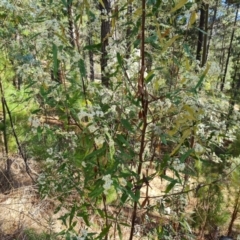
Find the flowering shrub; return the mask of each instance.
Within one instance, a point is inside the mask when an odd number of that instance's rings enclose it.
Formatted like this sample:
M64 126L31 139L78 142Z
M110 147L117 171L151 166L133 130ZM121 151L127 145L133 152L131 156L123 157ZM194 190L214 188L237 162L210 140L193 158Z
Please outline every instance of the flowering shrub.
M234 141L238 125L229 123L225 117L229 106L228 95L223 92L215 92L216 81L222 74L220 65L215 59L214 54L210 54L208 63L203 66L192 56L194 49L184 41L186 28L191 30L196 20L198 3L182 1L175 5L165 1L160 5L159 1L147 1L145 13L136 1L113 3L112 12L105 10L100 13L96 3L89 0L68 3L64 1L53 2L43 1L39 3L28 1L23 6L32 9L30 17L21 12L21 4L15 6L11 1L0 5L2 11L15 10L22 23L15 26L16 39L19 34L24 45L20 47L17 40L5 50L11 59L10 51L22 56L11 61L16 75L21 79L23 87L38 107L34 110L29 118L30 132L26 141L35 141L27 150L30 155L37 155L44 160L45 168L39 177L38 182L41 194L56 197L61 203L58 208L66 207L70 212L61 218L68 229L66 233L67 239L107 239L110 233L115 237L122 234L122 229L126 224L121 221L119 215L122 208L129 205L133 208L130 225L130 239L132 239L137 217L137 210L140 206L149 212L154 209L182 224L182 229L179 224L173 232L178 232L177 237L193 234L187 222L187 218L184 214L187 203L186 193L193 191L190 179L197 181L204 177L202 166L207 162L221 164L228 162L228 158L221 158L215 150L224 146L227 141ZM87 33L101 30L98 19L111 22L112 29L106 37L109 43L106 47L108 63L101 74L109 77L108 89L97 82L88 80L88 73L90 54L95 53L95 69L99 69L98 61L100 56L99 37L93 35L94 44L88 44ZM153 201L155 197L148 193L155 178L162 178L167 182L165 190L161 194L165 202L160 204ZM75 234L76 219L80 219L90 230L79 235ZM101 219L97 232L91 231L92 224L90 220L93 213ZM235 110L232 114L232 119L239 119L239 112ZM110 205L119 210L117 214L109 210ZM183 19L184 14L191 16L189 22ZM15 18L11 12L8 23ZM176 19L182 20L181 26L176 24ZM129 12L130 3L132 15L126 18ZM213 6L212 1L204 2ZM160 11L166 14L156 14Z

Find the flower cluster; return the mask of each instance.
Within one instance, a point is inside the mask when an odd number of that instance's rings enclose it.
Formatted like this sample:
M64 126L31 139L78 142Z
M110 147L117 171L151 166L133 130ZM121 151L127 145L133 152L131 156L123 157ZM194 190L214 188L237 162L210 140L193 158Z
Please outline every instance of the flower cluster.
M185 163L182 163L179 158L175 158L173 162L173 166L176 171L183 171L185 168Z
M111 189L113 181L111 178L111 176L112 175L108 174L104 176L103 175L102 179L104 182L103 186L104 190L104 194L105 194L107 195L109 190Z
M84 229L82 230L81 231L81 236L79 236L78 235L77 240L86 240L88 236L88 231Z

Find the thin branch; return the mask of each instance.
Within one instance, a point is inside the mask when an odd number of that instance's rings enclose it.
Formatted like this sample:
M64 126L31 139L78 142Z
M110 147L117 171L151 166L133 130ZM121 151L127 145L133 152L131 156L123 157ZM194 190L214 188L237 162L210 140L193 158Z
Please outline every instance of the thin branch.
M9 118L11 126L15 140L16 141L19 152L23 159L26 167L26 171L29 176L34 183L35 181L31 175L29 170L30 170L29 166L28 166L26 154L24 154L18 138L15 130L12 117L11 112L9 108L5 99L4 97L4 102Z

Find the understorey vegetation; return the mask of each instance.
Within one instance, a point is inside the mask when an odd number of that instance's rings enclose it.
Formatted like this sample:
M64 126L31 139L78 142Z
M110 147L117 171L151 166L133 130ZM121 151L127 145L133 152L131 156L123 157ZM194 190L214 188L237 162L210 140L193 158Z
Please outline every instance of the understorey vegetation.
M0 4L0 44L1 48L0 65L0 84L2 120L0 124L2 139L2 149L7 170L10 153L18 152L25 161L27 173L31 176L31 171L28 167L28 158L41 163L42 170L37 180L40 197L54 199L56 211L67 208L67 213L60 218L67 228L57 235L69 240L98 239L216 239L222 234L236 237L240 198L240 157L239 100L240 80L240 60L239 1L199 0L123 0L61 0L56 1L46 0L39 1L25 0L20 1L2 0Z

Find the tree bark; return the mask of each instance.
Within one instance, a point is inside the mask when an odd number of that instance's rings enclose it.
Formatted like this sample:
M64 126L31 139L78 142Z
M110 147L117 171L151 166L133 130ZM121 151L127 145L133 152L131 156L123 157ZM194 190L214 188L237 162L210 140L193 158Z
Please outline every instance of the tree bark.
M101 58L100 62L101 66L102 82L102 84L106 86L107 88L109 85L109 76L107 72L106 74L106 69L108 61L108 56L107 47L109 44L108 38L110 33L110 22L108 18L108 14L109 14L111 9L110 2L109 0L104 0L102 1L104 5L104 6L100 3L99 2L99 6L101 13Z
M89 58L90 70L90 74L89 76L91 81L94 81L95 76L94 75L94 55L92 50L90 48L88 54L89 54ZM91 45L92 45L92 33L93 32L89 31L88 36L88 44Z
M76 45L75 40L74 26L73 17L72 2L71 0L67 0L67 10L68 18L69 32L68 30L69 34L69 39L70 43L74 49Z
M204 22L204 30L205 32L203 42L203 46L202 59L201 66L202 68L205 64L207 60L207 49L208 33L207 35L208 29L208 16L209 8L209 4L206 4L205 7L204 12L205 10L204 19L205 17Z
M238 14L238 8L237 8L235 17L234 26L232 32L231 38L230 40L230 44L228 50L228 54L225 67L223 78L222 78L220 90L223 91L224 89L225 82L228 66L231 53L233 40L235 31L235 28L237 20Z
M209 51L211 39L212 39L213 29L214 24L215 24L217 12L218 6L218 0L216 0L216 4L214 8L213 20L212 21L211 28L209 36L209 38L207 46L206 59L207 59Z
M200 61L201 63L201 53L203 44L204 32L203 34L204 28L205 14L206 4L204 3L202 3L200 10L200 19L199 26L198 37L197 48L196 59Z
M130 38L131 30L132 14L132 2L130 1L128 1L127 16L128 22L128 26L126 34L127 44L126 58L129 59L131 51L131 42Z
M237 215L239 211L239 204L240 194L240 190L239 190L235 199L234 209L233 210L230 223L228 229L228 234L226 235L231 236L232 232L232 228L235 220L237 219Z

